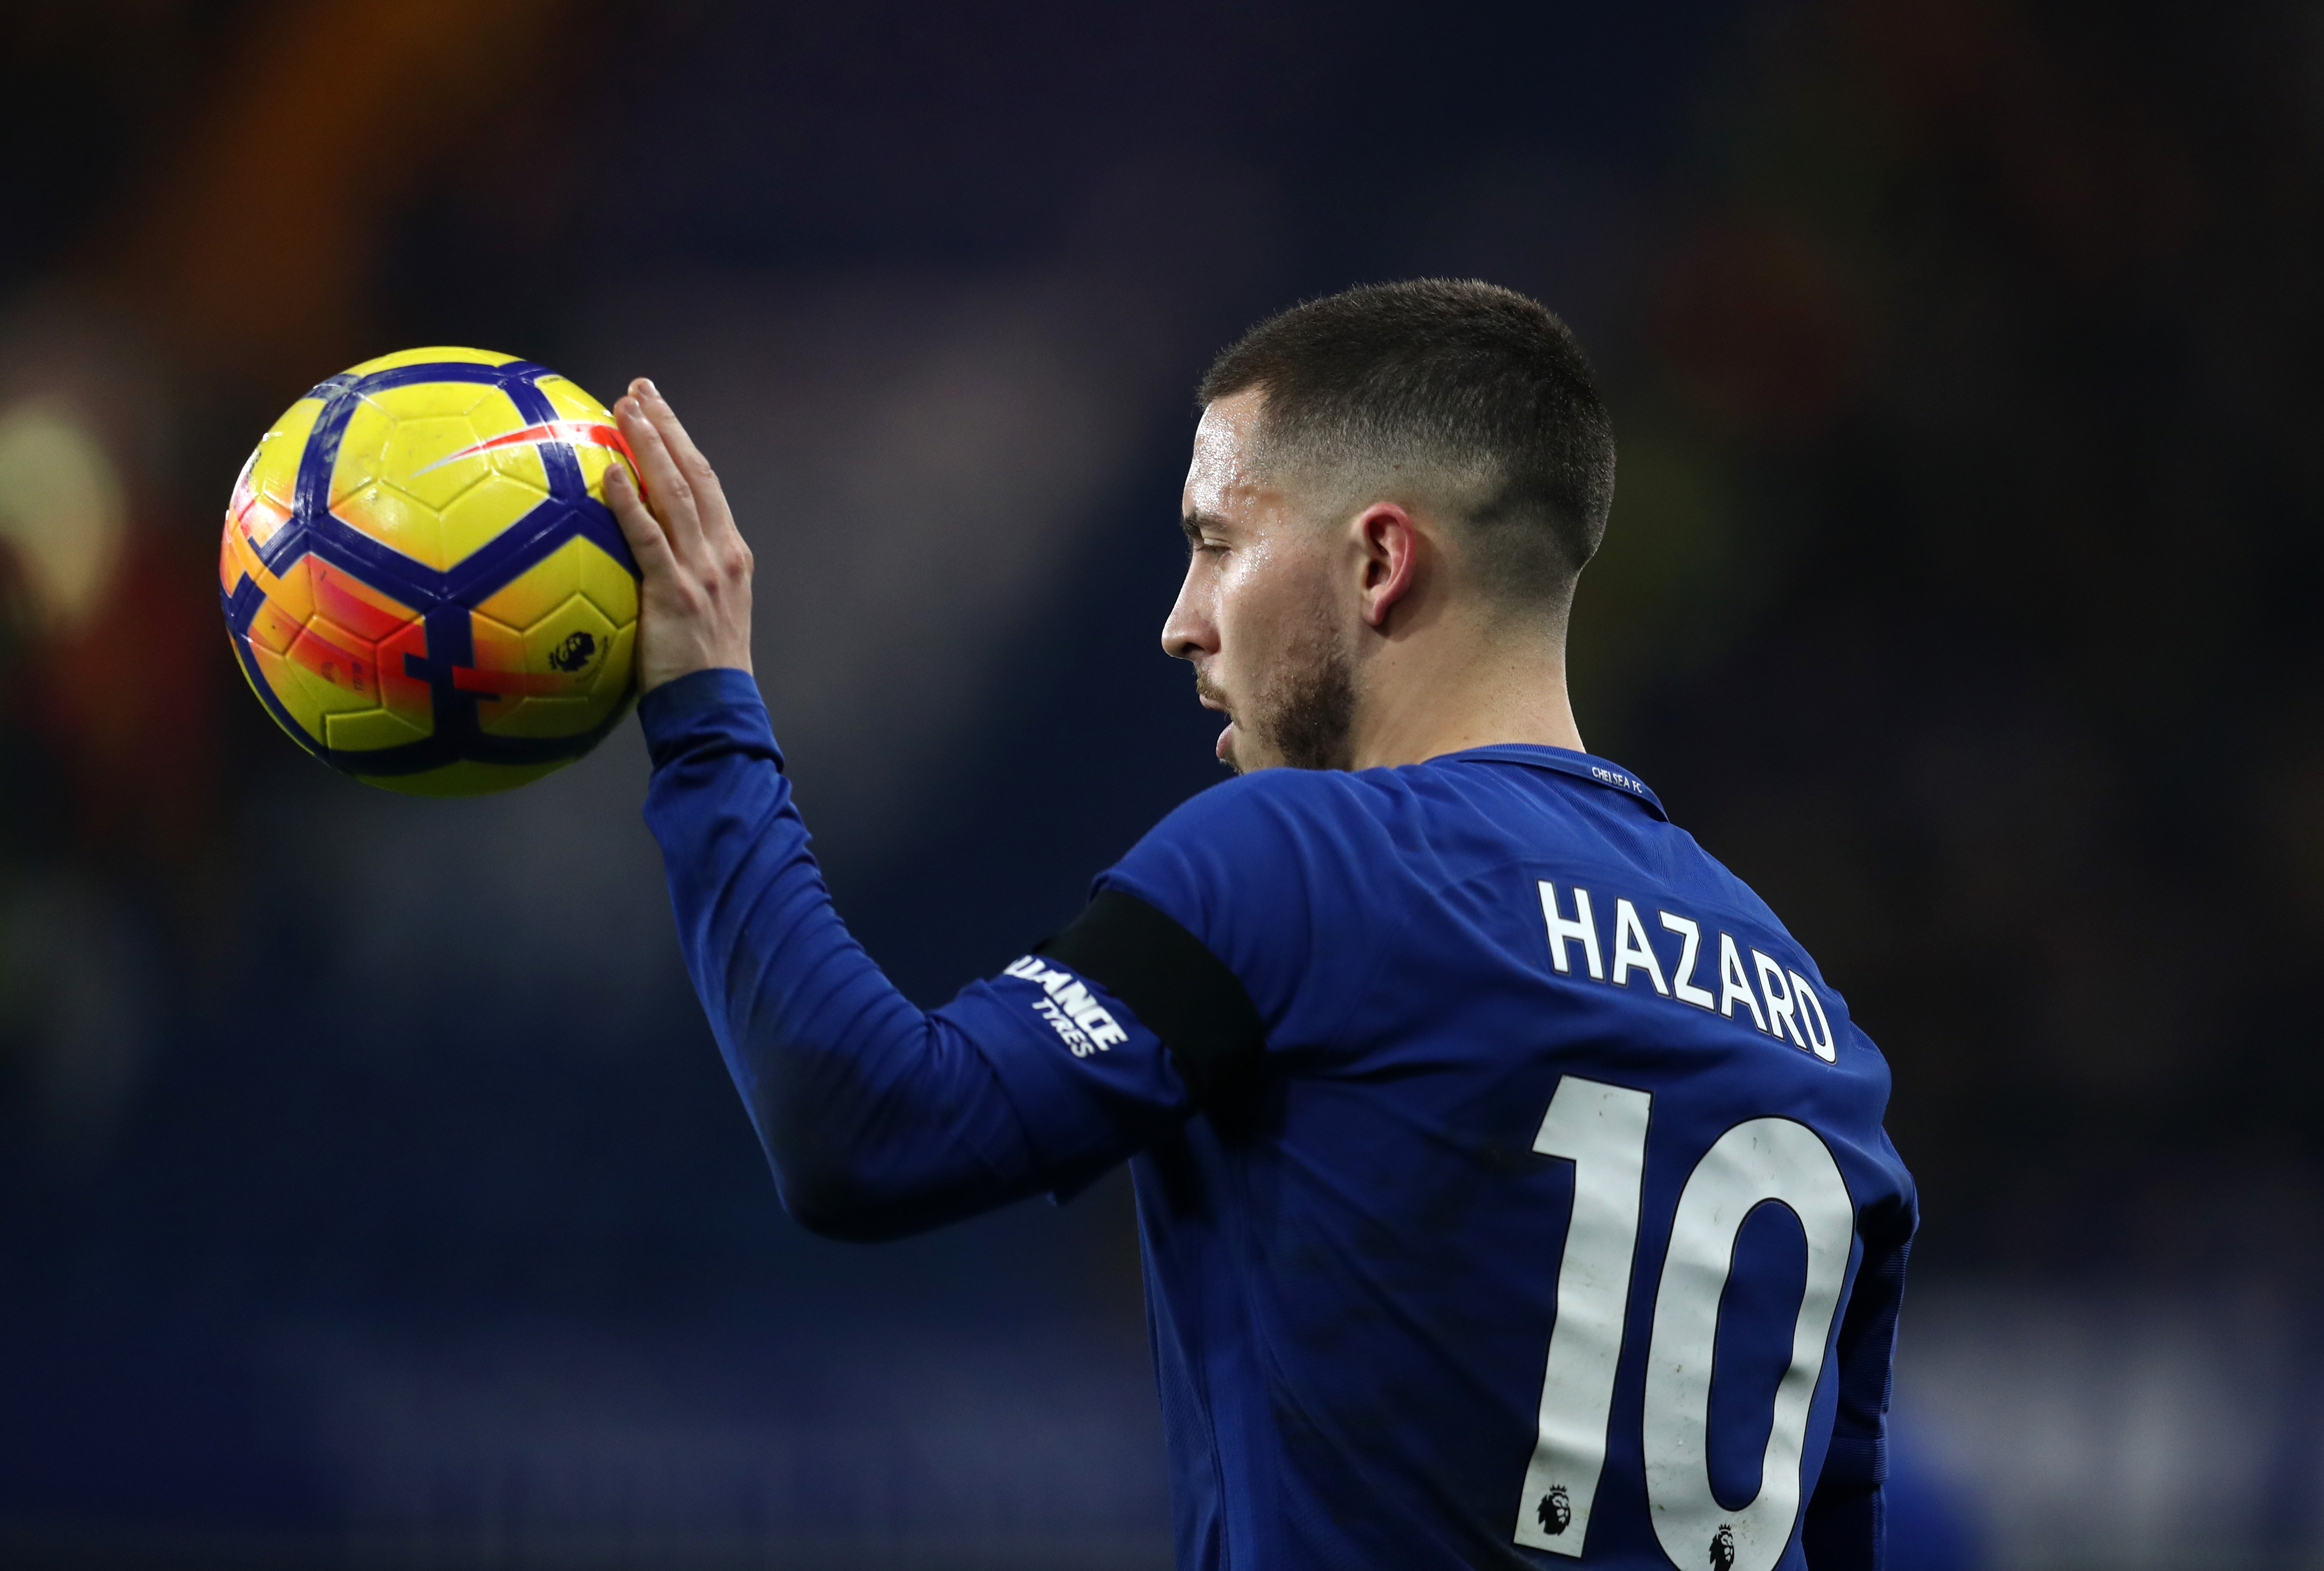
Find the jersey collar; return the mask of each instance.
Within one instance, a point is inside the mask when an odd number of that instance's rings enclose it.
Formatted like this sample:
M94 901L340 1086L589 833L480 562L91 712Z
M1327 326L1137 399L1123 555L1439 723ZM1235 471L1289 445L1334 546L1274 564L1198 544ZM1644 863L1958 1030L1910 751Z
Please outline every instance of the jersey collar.
M1460 750L1429 761L1434 762L1480 760L1508 762L1557 772L1633 796L1644 804L1659 820L1669 822L1669 815L1654 791L1628 771L1605 759L1582 752L1535 744L1499 744Z

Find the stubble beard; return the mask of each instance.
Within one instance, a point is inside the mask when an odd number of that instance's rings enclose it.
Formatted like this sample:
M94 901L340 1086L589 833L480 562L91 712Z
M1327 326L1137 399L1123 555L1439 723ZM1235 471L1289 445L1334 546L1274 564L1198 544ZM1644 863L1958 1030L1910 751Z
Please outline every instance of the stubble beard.
M1313 769L1348 769L1353 767L1352 735L1356 700L1353 664L1333 628L1318 624L1294 646L1251 701L1235 714L1236 742L1258 744L1248 751L1275 755L1271 761L1283 767ZM1237 775L1268 764L1247 764L1236 754L1247 751L1242 746L1231 746L1225 763Z

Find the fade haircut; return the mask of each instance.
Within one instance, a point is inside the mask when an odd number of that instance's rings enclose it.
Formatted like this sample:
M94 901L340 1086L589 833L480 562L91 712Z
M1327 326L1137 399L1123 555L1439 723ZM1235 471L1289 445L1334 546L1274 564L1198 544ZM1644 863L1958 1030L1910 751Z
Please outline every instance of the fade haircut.
M1564 619L1577 576L1600 547L1614 492L1614 435L1586 355L1564 322L1536 300L1479 280L1419 280L1360 287L1296 306L1259 324L1219 354L1197 389L1201 406L1252 389L1264 394L1256 446L1261 467L1318 487L1332 502L1357 506L1377 498L1429 502L1447 515L1483 589L1499 602Z

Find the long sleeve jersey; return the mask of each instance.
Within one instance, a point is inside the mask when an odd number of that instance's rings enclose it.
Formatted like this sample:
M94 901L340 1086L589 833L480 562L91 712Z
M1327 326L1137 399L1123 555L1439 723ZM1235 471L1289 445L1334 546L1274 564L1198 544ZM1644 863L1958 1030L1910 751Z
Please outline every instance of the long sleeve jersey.
M640 705L655 768L645 815L661 846L688 969L791 1214L816 1232L869 1240L911 1233L1042 1192L1067 1194L1126 1159L1134 1175L1180 1566L1192 1568L1663 1566L1728 1571L1880 1565L1884 1434L1895 1322L1916 1211L1913 1182L1882 1128L1889 1072L1838 993L1762 901L1669 821L1651 790L1607 759L1541 746L1482 747L1393 769L1256 772L1197 795L1096 878L1089 908L1060 935L930 1012L899 995L834 913L755 686L743 673L713 670L659 687Z

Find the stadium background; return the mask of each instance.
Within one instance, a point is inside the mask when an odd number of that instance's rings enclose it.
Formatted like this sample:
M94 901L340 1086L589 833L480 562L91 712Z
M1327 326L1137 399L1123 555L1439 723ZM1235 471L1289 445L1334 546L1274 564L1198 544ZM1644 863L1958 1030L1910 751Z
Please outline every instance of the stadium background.
M1898 1375L1899 1566L2310 1566L2324 1550L2324 1157L2312 995L2324 934L2324 710L2317 699L2324 214L2324 29L2313 6L1872 0L1618 7L1351 3L780 6L454 0L15 0L0 32L0 1560L69 1566L1164 1566L1163 1479L1123 1185L879 1251L818 1243L783 1220L682 975L640 801L635 730L549 783L492 801L403 801L331 776L281 738L235 678L209 587L219 507L250 440L310 381L391 347L468 342L544 360L602 395L652 373L720 464L761 561L759 666L844 912L906 988L932 1002L1068 915L1090 874L1213 772L1206 721L1153 639L1180 565L1174 501L1204 359L1267 309L1362 279L1474 273L1536 293L1572 319L1603 369L1623 446L1610 545L1583 583L1573 661L1582 725L1784 914L1895 1065L1895 1130L1927 1203Z

